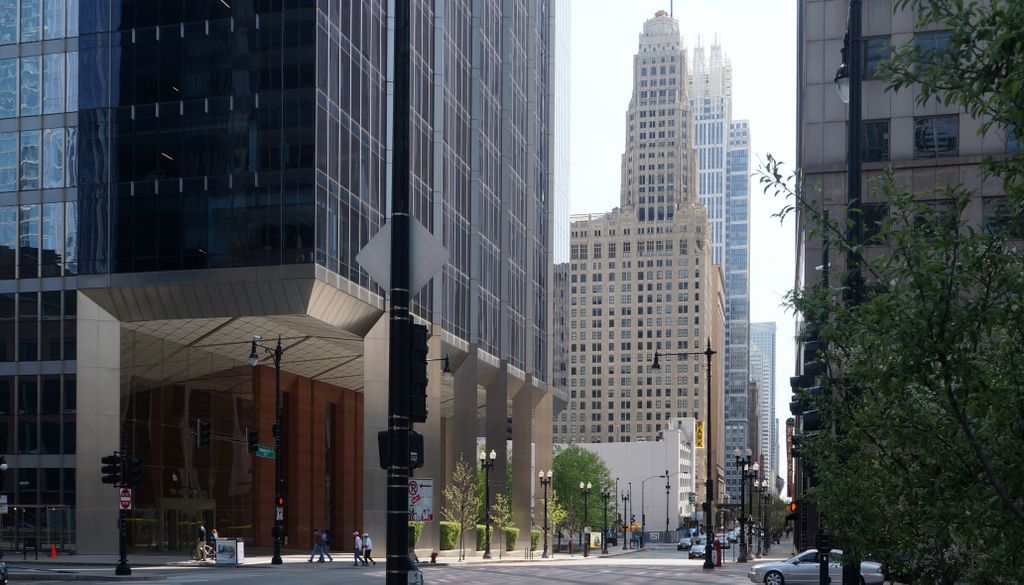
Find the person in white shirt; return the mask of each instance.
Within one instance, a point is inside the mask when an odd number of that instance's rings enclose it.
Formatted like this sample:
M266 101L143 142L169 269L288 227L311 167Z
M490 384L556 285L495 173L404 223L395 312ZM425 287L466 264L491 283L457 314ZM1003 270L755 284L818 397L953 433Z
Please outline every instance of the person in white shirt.
M354 537L354 565L359 566L362 559L363 550L363 542L360 535L360 531L356 531L353 533Z

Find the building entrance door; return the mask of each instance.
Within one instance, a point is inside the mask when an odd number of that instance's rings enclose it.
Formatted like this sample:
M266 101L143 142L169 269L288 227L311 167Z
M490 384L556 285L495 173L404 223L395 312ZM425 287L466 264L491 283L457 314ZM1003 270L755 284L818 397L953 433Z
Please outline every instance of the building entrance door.
M199 499L164 499L161 504L163 526L164 544L165 550L174 551L190 551L196 546L198 526L201 521L206 526L208 537L212 530L215 517L215 504L213 500Z

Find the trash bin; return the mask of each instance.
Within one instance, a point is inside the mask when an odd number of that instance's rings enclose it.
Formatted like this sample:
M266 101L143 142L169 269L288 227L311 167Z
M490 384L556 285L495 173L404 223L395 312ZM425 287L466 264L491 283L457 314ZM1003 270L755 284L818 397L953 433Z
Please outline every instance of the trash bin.
M243 539L237 538L217 538L215 542L216 552L216 565L232 565L236 566L244 564L244 543Z

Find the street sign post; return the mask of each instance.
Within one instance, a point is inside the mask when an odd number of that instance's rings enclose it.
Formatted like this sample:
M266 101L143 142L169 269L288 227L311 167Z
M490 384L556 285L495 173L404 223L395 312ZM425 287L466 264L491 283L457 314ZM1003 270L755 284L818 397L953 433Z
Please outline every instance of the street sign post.
M429 521L433 520L432 498L433 486L433 480L428 478L411 478L409 481L409 521Z
M259 457L271 459L275 459L275 452L273 447L263 446L259 446L255 454Z
M128 510L132 509L132 490L128 488L121 488L119 498L119 506L121 510Z

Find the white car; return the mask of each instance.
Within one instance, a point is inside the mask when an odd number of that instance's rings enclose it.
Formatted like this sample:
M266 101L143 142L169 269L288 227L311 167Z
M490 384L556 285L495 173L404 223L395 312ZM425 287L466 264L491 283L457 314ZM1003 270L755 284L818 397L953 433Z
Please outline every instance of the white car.
M749 569L748 578L754 583L763 583L767 585L783 585L818 584L820 567L817 550L812 549L803 552L789 560L755 564ZM884 580L881 563L862 561L860 569L861 585L881 585ZM833 583L842 583L842 550L831 550L829 557L829 575Z

